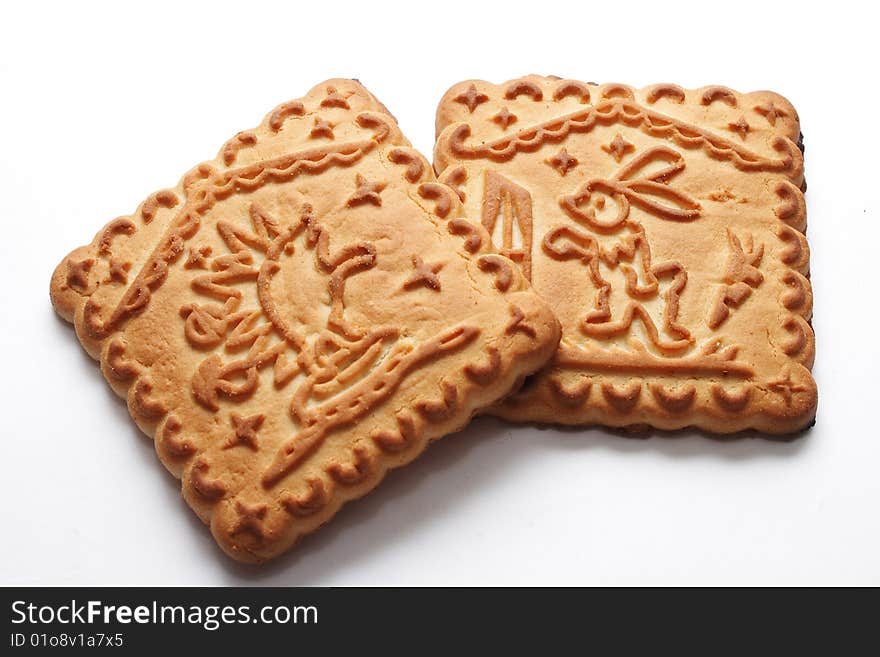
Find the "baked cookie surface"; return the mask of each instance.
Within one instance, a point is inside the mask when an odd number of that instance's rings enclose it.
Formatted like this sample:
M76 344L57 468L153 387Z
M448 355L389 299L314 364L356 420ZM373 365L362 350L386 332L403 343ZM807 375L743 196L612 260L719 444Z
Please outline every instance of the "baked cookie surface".
M127 400L132 419L153 439L161 462L182 481L183 497L210 528L220 547L235 559L258 562L274 557L333 516L341 505L373 489L387 470L412 460L431 440L462 427L475 411L496 401L552 356L561 334L557 320L511 262L491 251L486 231L462 219L458 195L435 181L429 162L412 149L385 108L355 80L329 80L299 99L278 106L254 129L239 133L225 144L216 159L194 166L175 187L151 194L133 214L109 222L89 245L76 249L59 264L51 280L51 297L58 314L73 322L82 345L97 360L112 388Z
M691 426L722 433L753 429L778 435L797 431L814 421L818 392L810 370L814 357L805 202L799 119L790 102L772 92L739 93L718 85L690 91L669 83L639 89L619 84L603 85L529 75L497 86L477 79L456 84L444 96L437 110L435 166L441 180L457 190L469 216L478 217L502 253L516 261L535 289L551 304L563 327L563 338L553 363L532 378L522 390L493 408L492 413L514 420L569 424L648 425L667 430Z

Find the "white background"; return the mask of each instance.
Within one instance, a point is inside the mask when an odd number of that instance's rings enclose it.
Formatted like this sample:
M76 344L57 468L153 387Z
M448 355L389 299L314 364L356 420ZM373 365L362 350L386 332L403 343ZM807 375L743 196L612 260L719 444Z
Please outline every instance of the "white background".
M160 3L5 3L0 11L0 239L2 356L0 442L0 584L263 584L268 585L471 584L880 584L880 448L878 382L878 160L877 23L853 3L701 2L680 6L670 2L407 2L395 7L377 2L287 2L270 5L251 0L229 4ZM544 430L482 419L431 447L416 463L390 475L374 493L344 509L331 523L278 561L262 568L239 566L224 556L179 496L179 483L167 474L67 325L53 314L48 297L49 274L70 248L88 242L105 221L132 211L147 194L174 183L193 163L212 157L229 136L258 122L268 110L328 77L358 77L390 108L417 149L431 153L435 104L450 84L473 76L499 82L531 72L639 86L667 80L688 87L719 83L739 90L774 89L798 107L807 144L806 161L820 408L816 428L792 443L747 439L719 441L694 433L635 440L597 430Z

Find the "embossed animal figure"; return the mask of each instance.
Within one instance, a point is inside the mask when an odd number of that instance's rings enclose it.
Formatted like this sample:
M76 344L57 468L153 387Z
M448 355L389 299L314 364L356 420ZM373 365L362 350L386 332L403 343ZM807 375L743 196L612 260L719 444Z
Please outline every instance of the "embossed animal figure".
M628 333L634 318L641 319L650 340L661 352L675 353L689 347L694 342L688 329L677 322L679 296L687 281L687 273L682 263L671 261L654 264L645 228L631 213L633 206L664 220L686 222L696 220L702 211L699 203L688 195L670 187L668 181L684 169L685 163L681 153L664 146L657 146L638 155L609 179L589 179L573 193L560 198L560 206L580 227L562 224L553 227L544 235L542 247L549 256L562 260L579 260L587 269L596 291L592 309L582 319L580 328L586 335L607 338ZM659 293L659 281L665 278L672 280L665 294L661 334L645 303ZM611 271L619 268L623 273L627 300L619 313L614 313L611 302L613 287L608 277Z
M259 370L272 366L274 387L280 389L295 383L288 411L298 430L279 448L263 475L264 484L271 487L316 450L332 429L352 423L392 395L409 373L424 362L451 353L475 339L479 331L472 327L458 325L420 342L400 340L399 330L392 326L355 326L345 315L345 290L347 279L376 265L377 251L371 242L359 241L332 250L330 234L314 214L311 204L303 204L298 222L284 226L253 202L249 208L252 230L221 220L216 226L229 251L212 258L210 271L193 279L193 289L224 304L185 304L180 311L186 322L186 337L193 346L208 350L224 342L226 353L246 352L240 357L226 363L218 352L211 353L199 364L191 384L196 401L209 410L218 410L221 398L235 402L249 398L261 384ZM312 270L326 288L331 303L325 319L316 315L298 319L286 299L301 292L306 270ZM258 307L240 308L247 303L238 283L255 282ZM458 402L454 389L443 401L430 407L428 412L442 413ZM311 257L287 264L293 268L293 278L285 283L284 261L293 261L302 246ZM264 255L261 264L255 260L255 252ZM312 490L312 498L323 492ZM407 425L401 428L409 436Z

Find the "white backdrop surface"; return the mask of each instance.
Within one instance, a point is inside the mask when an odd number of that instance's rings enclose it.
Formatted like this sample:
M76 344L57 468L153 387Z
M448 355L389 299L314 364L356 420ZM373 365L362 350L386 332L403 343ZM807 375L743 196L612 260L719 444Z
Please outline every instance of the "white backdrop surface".
M13 3L0 10L0 150L2 309L0 572L0 584L362 585L381 584L880 584L880 433L877 429L878 279L877 85L872 69L878 60L875 23L857 3L573 3L455 2L437 3L120 3ZM49 276L60 258L156 189L172 185L190 165L213 156L228 136L256 124L268 110L328 77L357 77L388 106L418 150L431 154L435 104L449 85L466 77L502 81L531 72L639 86L667 80L690 88L718 82L742 91L769 88L786 95L799 110L806 141L806 165L820 408L816 427L796 441L713 440L693 431L636 441L598 429L566 431L515 426L484 418L432 446L415 464L391 474L374 493L350 506L282 559L262 568L239 566L225 557L179 495L179 484L165 471L67 325L54 315L48 299Z

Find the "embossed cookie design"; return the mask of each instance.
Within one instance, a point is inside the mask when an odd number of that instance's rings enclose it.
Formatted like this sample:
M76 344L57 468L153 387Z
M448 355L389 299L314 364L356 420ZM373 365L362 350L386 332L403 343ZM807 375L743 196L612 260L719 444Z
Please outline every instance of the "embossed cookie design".
M133 214L107 223L90 245L75 250L59 264L51 281L51 298L60 315L75 324L77 336L116 392L126 398L131 415L143 431L154 438L159 459L182 481L183 495L229 555L243 561L262 561L276 556L332 517L343 503L371 491L388 470L411 461L431 441L463 426L476 411L493 403L552 357L561 334L557 320L511 261L491 251L486 230L464 219L457 193L435 180L427 160L413 150L383 106L355 80L332 80L317 86L302 99L280 105L255 129L239 133L225 144L216 159L193 167L175 188L152 193Z
M788 100L767 91L743 94L718 86L690 91L665 83L638 90L619 84L600 85L530 75L498 86L478 80L457 84L446 93L438 107L435 167L441 180L455 189L470 216L478 217L503 255L515 261L534 288L551 304L563 326L563 338L553 363L491 411L512 420L573 424L642 425L674 429L692 425L723 434L751 428L776 435L798 431L814 421L818 393L810 371L814 355L809 263L798 116Z

